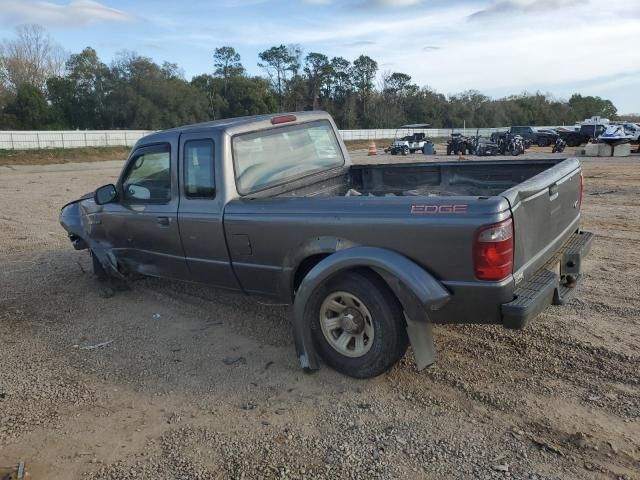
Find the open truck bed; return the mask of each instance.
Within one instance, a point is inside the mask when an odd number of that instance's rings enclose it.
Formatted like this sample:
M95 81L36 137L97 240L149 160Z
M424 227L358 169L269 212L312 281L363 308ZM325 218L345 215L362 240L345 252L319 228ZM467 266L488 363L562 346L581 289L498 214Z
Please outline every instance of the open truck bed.
M444 162L377 164L371 165L352 165L346 173L319 179L312 183L299 188L292 185L279 191L264 191L261 196L293 196L324 197L352 195L395 196L489 196L498 195L563 162L565 158L551 158L553 159L524 160L466 161Z

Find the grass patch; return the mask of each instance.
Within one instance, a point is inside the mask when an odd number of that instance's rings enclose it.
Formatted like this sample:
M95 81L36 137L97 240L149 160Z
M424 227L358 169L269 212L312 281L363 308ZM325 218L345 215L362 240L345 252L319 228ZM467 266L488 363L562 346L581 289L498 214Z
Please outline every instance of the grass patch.
M89 162L111 160L122 160L126 159L130 151L130 147L118 146L112 147L86 147L67 149L58 148L50 149L6 150L0 150L0 166L23 165L36 165L57 164L77 162Z

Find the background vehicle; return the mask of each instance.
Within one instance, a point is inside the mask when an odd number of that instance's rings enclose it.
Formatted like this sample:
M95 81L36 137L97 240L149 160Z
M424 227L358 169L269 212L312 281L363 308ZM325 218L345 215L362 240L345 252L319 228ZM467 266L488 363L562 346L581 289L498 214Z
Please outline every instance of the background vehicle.
M520 154L525 152L525 147L523 138L519 135L514 135L507 133L506 135L498 139L498 147L501 154L506 155L518 156Z
M484 137L474 137L473 144L473 154L480 156L494 156L501 152L498 144Z
M598 141L602 143L606 143L612 145L617 145L625 143L630 143L633 139L633 135L626 133L629 131L622 125L614 124L610 124L602 134L598 136Z
M574 128L566 127L560 127L556 129L561 138L566 142L568 146L574 147L582 145L596 139L603 134L610 123L608 119L597 117L592 117L575 126Z
M509 134L512 135L519 135L523 138L523 143L525 142L543 147L552 145L558 137L558 133L550 129L542 129L538 130L529 126L513 126L507 131L502 131L491 133L491 140L498 143L499 139Z
M623 127L626 135L630 136L632 143L636 143L640 142L640 125L633 123L625 123L620 125L624 126Z
M394 142L389 148L384 151L395 155L400 154L405 155L412 154L419 150L423 150L426 142L431 142L424 132L416 132L416 130L429 128L429 124L410 124L398 128L396 132ZM405 136L401 137L398 136L403 133L407 134Z
M491 323L521 329L550 303L562 304L574 294L592 236L579 230L582 187L581 163L575 159L517 160L398 164L352 165L332 118L322 111L221 120L154 133L137 141L116 184L105 185L62 208L60 220L76 250L89 249L98 275L120 279L139 274L207 284L249 294L266 295L293 306L293 331L300 366L310 370L319 368L319 357L340 372L357 377L371 377L386 371L403 356L410 342L419 369L434 362L432 323Z
M472 139L463 135L459 133L452 133L447 143L446 152L447 150L447 155L456 154L456 155L468 153L471 154L473 151L473 143Z
M562 138L557 138L552 149L552 153L562 153L565 149L567 144L566 143Z

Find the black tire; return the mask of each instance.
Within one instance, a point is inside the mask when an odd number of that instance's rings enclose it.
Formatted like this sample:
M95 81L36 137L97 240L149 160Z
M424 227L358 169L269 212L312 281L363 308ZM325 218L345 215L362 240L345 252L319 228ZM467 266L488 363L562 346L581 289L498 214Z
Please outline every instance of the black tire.
M546 147L550 144L549 143L546 138L542 138L538 139L538 146L541 147Z
M371 378L382 374L394 365L404 356L409 344L402 307L386 283L372 272L364 271L349 271L319 286L312 294L305 308L305 320L311 328L317 351L325 363L340 373L357 378ZM327 297L336 292L345 292L356 296L369 310L374 331L372 344L368 351L359 357L349 357L342 354L332 347L325 337L320 324L320 313L322 304Z
M409 148L407 147L403 147L402 151L402 155L406 156L407 155L409 154Z
M452 151L451 146L448 145L447 148L446 153L447 151L447 155L451 155Z

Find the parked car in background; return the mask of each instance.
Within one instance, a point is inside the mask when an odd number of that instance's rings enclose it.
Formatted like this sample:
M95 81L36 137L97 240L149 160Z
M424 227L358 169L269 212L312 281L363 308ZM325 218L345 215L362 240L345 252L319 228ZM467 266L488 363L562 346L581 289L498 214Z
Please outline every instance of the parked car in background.
M563 304L575 294L593 235L581 231L582 165L576 158L535 160L469 161L353 165L333 119L325 112L303 112L220 120L148 134L135 144L116 183L101 187L62 208L59 219L75 249L90 251L96 276L122 280L140 275L201 283L250 295L265 295L292 306L292 323L298 360L305 370L319 369L319 357L341 373L362 378L379 375L401 359L410 343L419 369L435 361L431 324L499 324L512 329L522 329L550 304Z
M623 123L622 125L624 129L625 134L631 136L631 143L640 143L640 125L633 123Z
M567 146L576 147L588 143L591 139L596 139L603 133L604 133L608 124L594 124L582 124L574 128L566 127L558 127L556 130L561 138L566 142Z

